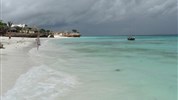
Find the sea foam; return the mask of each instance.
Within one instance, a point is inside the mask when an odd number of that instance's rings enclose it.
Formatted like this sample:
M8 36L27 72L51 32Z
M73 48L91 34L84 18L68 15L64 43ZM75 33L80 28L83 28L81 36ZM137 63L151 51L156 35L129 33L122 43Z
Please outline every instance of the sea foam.
M54 100L58 97L60 96L64 96L67 93L72 89L74 89L78 82L77 82L76 78L72 76L62 72L57 71L48 67L49 66L42 65L41 66L35 67L34 67L31 69L26 73L22 75L17 79L16 83L13 88L6 93L2 96L2 100Z

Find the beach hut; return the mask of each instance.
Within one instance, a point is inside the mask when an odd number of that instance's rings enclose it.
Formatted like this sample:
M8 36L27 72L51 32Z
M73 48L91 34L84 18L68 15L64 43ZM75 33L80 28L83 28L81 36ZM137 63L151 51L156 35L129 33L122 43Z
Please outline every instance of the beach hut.
M13 27L14 28L11 28L7 31L10 32L17 32L17 29Z

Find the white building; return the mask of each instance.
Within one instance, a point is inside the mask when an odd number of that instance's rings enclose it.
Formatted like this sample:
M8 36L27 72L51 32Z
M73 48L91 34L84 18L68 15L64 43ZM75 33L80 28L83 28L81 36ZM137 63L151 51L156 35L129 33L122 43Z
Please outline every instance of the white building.
M28 25L24 24L12 24L11 28L12 27L19 27L23 28Z

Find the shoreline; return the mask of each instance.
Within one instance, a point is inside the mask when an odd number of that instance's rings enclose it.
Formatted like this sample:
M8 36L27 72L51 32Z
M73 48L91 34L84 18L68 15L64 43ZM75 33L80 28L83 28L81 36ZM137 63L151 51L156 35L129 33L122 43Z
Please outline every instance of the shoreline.
M30 54L30 51L33 49L37 50L36 47L36 38L15 37L12 37L10 40L8 37L0 37L1 43L3 44L4 48L5 49L0 49L1 65L0 72L2 72L0 79L1 80L0 95L1 96L5 95L6 93L14 87L17 81L20 76L26 73L31 69L36 66L40 66L40 63L34 61L32 57L36 57L35 56ZM59 38L40 38L41 42L42 46L45 45L45 41L48 41L48 39L64 39L61 37Z
M157 37L150 40L144 39L146 42L142 44L134 45L124 41L119 41L116 37L108 41L108 38L102 39L104 38L92 38L87 40L81 39L77 41L72 39L68 41L48 41L48 39L41 39L42 43L38 52L36 48L32 48L35 44L35 38L30 44L32 45L24 46L23 48L15 49L15 45L13 46L15 50L14 51L10 50L10 55L2 55L11 60L7 62L13 62L12 67L19 68L18 64L19 65L23 65L22 72L16 81L15 85L2 95L3 100L13 100L14 98L18 100L74 100L85 100L97 99L101 100L106 98L123 99L128 99L128 96L136 100L142 100L143 98L150 99L160 99L162 100L167 99L174 100L176 96L176 82L175 84L176 76L176 58L175 54L176 49L174 45L176 45L176 38L173 39L169 37L160 41ZM12 60L18 61L20 59L25 60L24 64L11 61ZM7 69L7 74L11 74L12 70L14 71L14 69ZM161 47L170 47L170 49L166 49ZM145 47L145 44L149 45L151 47ZM27 53L18 54L22 51ZM144 55L137 55L144 52ZM170 53L170 55L165 55L165 53ZM130 53L130 50L135 53ZM153 54L149 55L151 51ZM144 48L141 51L140 48ZM130 63L127 63L129 59ZM161 85L160 83L166 83ZM8 60L3 58L5 61ZM159 59L155 61L158 57ZM167 94L163 96L162 94ZM104 43L108 42L108 44ZM131 92L136 91L138 92Z
M4 45L4 46L8 48L7 52L5 49L2 51L6 51L6 52L2 52L1 55L4 56L2 62L3 62L2 71L3 78L2 79L2 89L1 98L4 100L11 100L15 98L21 100L27 100L25 99L34 100L41 100L45 98L48 98L44 100L56 100L59 96L63 96L74 89L77 84L79 84L76 77L65 72L56 70L52 68L45 63L42 63L46 60L43 60L43 56L38 51L36 47L36 43L35 38L31 39L28 39L24 42L16 42L19 41L19 38L14 38L13 43ZM48 47L48 39L41 39L42 44L40 49L43 51L43 50L47 45ZM21 43L22 43L27 45L21 45ZM5 42L7 42L7 38ZM16 45L20 45L20 47L18 46Z
M28 38L12 37L9 41L8 37L0 37L1 41L5 48L3 49L1 49L1 55L0 53L1 59L1 76L2 74L0 81L1 79L1 91L0 95L2 96L10 89L15 85L16 81L20 76L21 75L25 73L33 66L35 66L35 63L30 63L33 61L29 58L31 57L28 55L29 50L30 50L35 47L35 38Z

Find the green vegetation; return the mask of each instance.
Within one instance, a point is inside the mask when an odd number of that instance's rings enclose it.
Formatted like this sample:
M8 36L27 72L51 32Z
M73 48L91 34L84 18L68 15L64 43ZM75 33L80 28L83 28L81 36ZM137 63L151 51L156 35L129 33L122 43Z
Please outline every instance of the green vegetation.
M75 33L79 33L77 29L72 29L72 32Z
M18 32L22 32L20 31L24 28L16 26L14 27L17 31Z
M7 26L7 24L5 23L2 22L4 21L0 20L0 35L4 35L8 29Z
M5 22L4 24L2 20L0 20L0 30L6 28L7 26L7 24Z
M40 29L40 33L45 33L47 31L44 29Z
M27 26L26 24L12 24L14 23L10 21L6 23L2 23L4 22L1 20L0 21L0 35L7 36L9 36L9 34L13 37L37 37L35 36L40 35L40 37L46 37L50 36L52 37L54 36L54 32L53 32L50 30L49 30L42 28L38 28L34 26L34 27ZM61 35L68 37L80 37L79 31L76 29L72 29L72 32L63 32L59 34L63 34Z
M8 34L10 31L12 36L20 37L18 36L30 37L34 37L38 34L36 33L40 33L41 38L42 37L46 37L51 34L52 34L50 30L46 30L42 28L42 29L35 27L30 27L26 25L24 26L26 27L21 27L17 25L18 26L13 26L12 28L13 22L10 21L6 23L2 23L4 22L1 20L0 21L0 35L7 36L8 36Z

